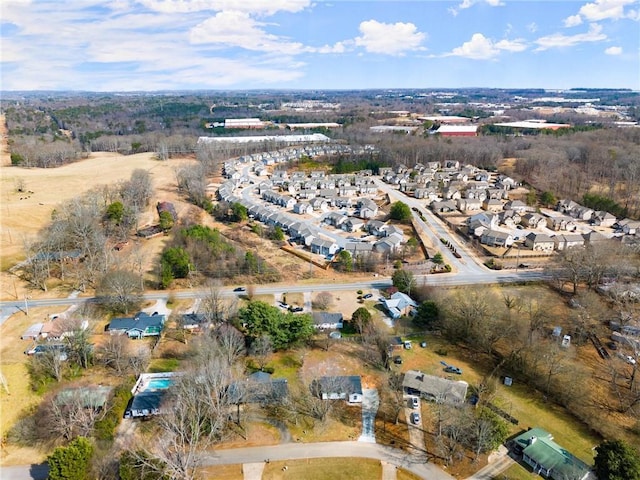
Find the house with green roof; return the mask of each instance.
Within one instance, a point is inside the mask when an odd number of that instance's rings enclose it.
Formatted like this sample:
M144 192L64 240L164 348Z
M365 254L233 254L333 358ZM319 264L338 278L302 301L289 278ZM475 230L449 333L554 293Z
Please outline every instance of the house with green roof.
M553 436L542 428L536 427L525 432L514 438L512 442L515 453L521 455L524 462L531 466L534 472L546 478L557 480L585 480L592 477L589 466L575 457L568 451L553 441Z

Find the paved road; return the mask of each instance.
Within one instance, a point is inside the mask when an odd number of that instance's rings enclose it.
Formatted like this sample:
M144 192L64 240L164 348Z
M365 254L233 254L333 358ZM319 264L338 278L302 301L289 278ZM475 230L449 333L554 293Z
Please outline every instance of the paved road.
M522 271L496 271L488 270L478 274L465 272L424 275L415 275L417 285L453 286L500 283L514 283L538 281L544 279L546 275L541 271L532 270ZM349 283L340 283L310 284L301 283L291 284L272 284L264 286L256 286L255 290L256 294L280 294L284 292L339 291L352 291L360 289L382 289L392 285L390 277L372 277L372 279ZM170 295L180 299L193 299L207 295L207 289L192 289L190 290L149 292L143 295L146 300L158 300L165 299ZM28 307L62 306L95 301L95 297L81 297L77 298L59 298L27 299ZM25 299L0 301L0 308L3 314L25 311ZM221 289L221 296L230 296L237 295L230 287Z
M276 446L268 446L254 447L226 450L218 450L204 459L203 466L248 463L253 463L263 461L267 459L279 461L312 458L345 457L356 457L377 459L403 468L426 480L450 480L454 478L433 464L417 460L411 455L399 449L383 446L378 444L362 442L324 442L307 444L301 443L288 444L284 447Z
M48 476L48 465L43 464L41 465L9 466L4 466L0 467L0 479L5 480L46 480Z

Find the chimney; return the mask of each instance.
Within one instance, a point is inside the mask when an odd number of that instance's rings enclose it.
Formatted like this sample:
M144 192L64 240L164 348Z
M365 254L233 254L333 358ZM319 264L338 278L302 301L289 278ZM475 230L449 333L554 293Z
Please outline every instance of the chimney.
M537 437L533 436L531 436L528 441L528 444L531 445L535 443L537 439Z

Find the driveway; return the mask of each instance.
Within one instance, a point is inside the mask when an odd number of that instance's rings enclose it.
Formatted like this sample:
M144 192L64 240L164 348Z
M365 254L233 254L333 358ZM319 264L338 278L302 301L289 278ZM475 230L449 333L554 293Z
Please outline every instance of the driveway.
M366 442L375 443L375 419L379 404L379 396L376 389L363 389L362 416L362 433L358 440L360 442Z
M424 431L422 425L422 416L420 407L413 409L410 403L413 397L412 395L404 395L403 399L405 406L405 416L408 427L409 435L409 440L411 445L410 452L414 455L424 458L426 454L426 448L424 436ZM415 423L411 420L411 415L416 412L420 414L419 422ZM420 405L423 403L419 400Z

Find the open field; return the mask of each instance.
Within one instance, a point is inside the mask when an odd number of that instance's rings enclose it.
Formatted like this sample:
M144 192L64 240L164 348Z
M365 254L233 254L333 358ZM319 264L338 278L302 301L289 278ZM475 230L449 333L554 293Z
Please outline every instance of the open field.
M164 162L154 160L152 153L147 153L125 156L119 154L103 152L90 153L88 159L52 169L35 168L31 169L3 165L0 169L0 261L2 268L0 289L4 298L22 297L27 292L21 282L17 281L15 277L7 273L7 269L25 257L24 246L31 239L50 221L52 213L58 205L102 185L114 184L128 179L135 169L144 169L150 173L155 190L151 205L141 216L140 225L150 224L156 221L155 203L162 200L173 201L179 214L184 214L190 207L178 197L176 190L175 169L180 166L194 161L187 159L174 159ZM162 249L165 238L161 237L144 242L148 258ZM25 191L18 192L15 185L23 181ZM31 296L39 292L29 292Z

